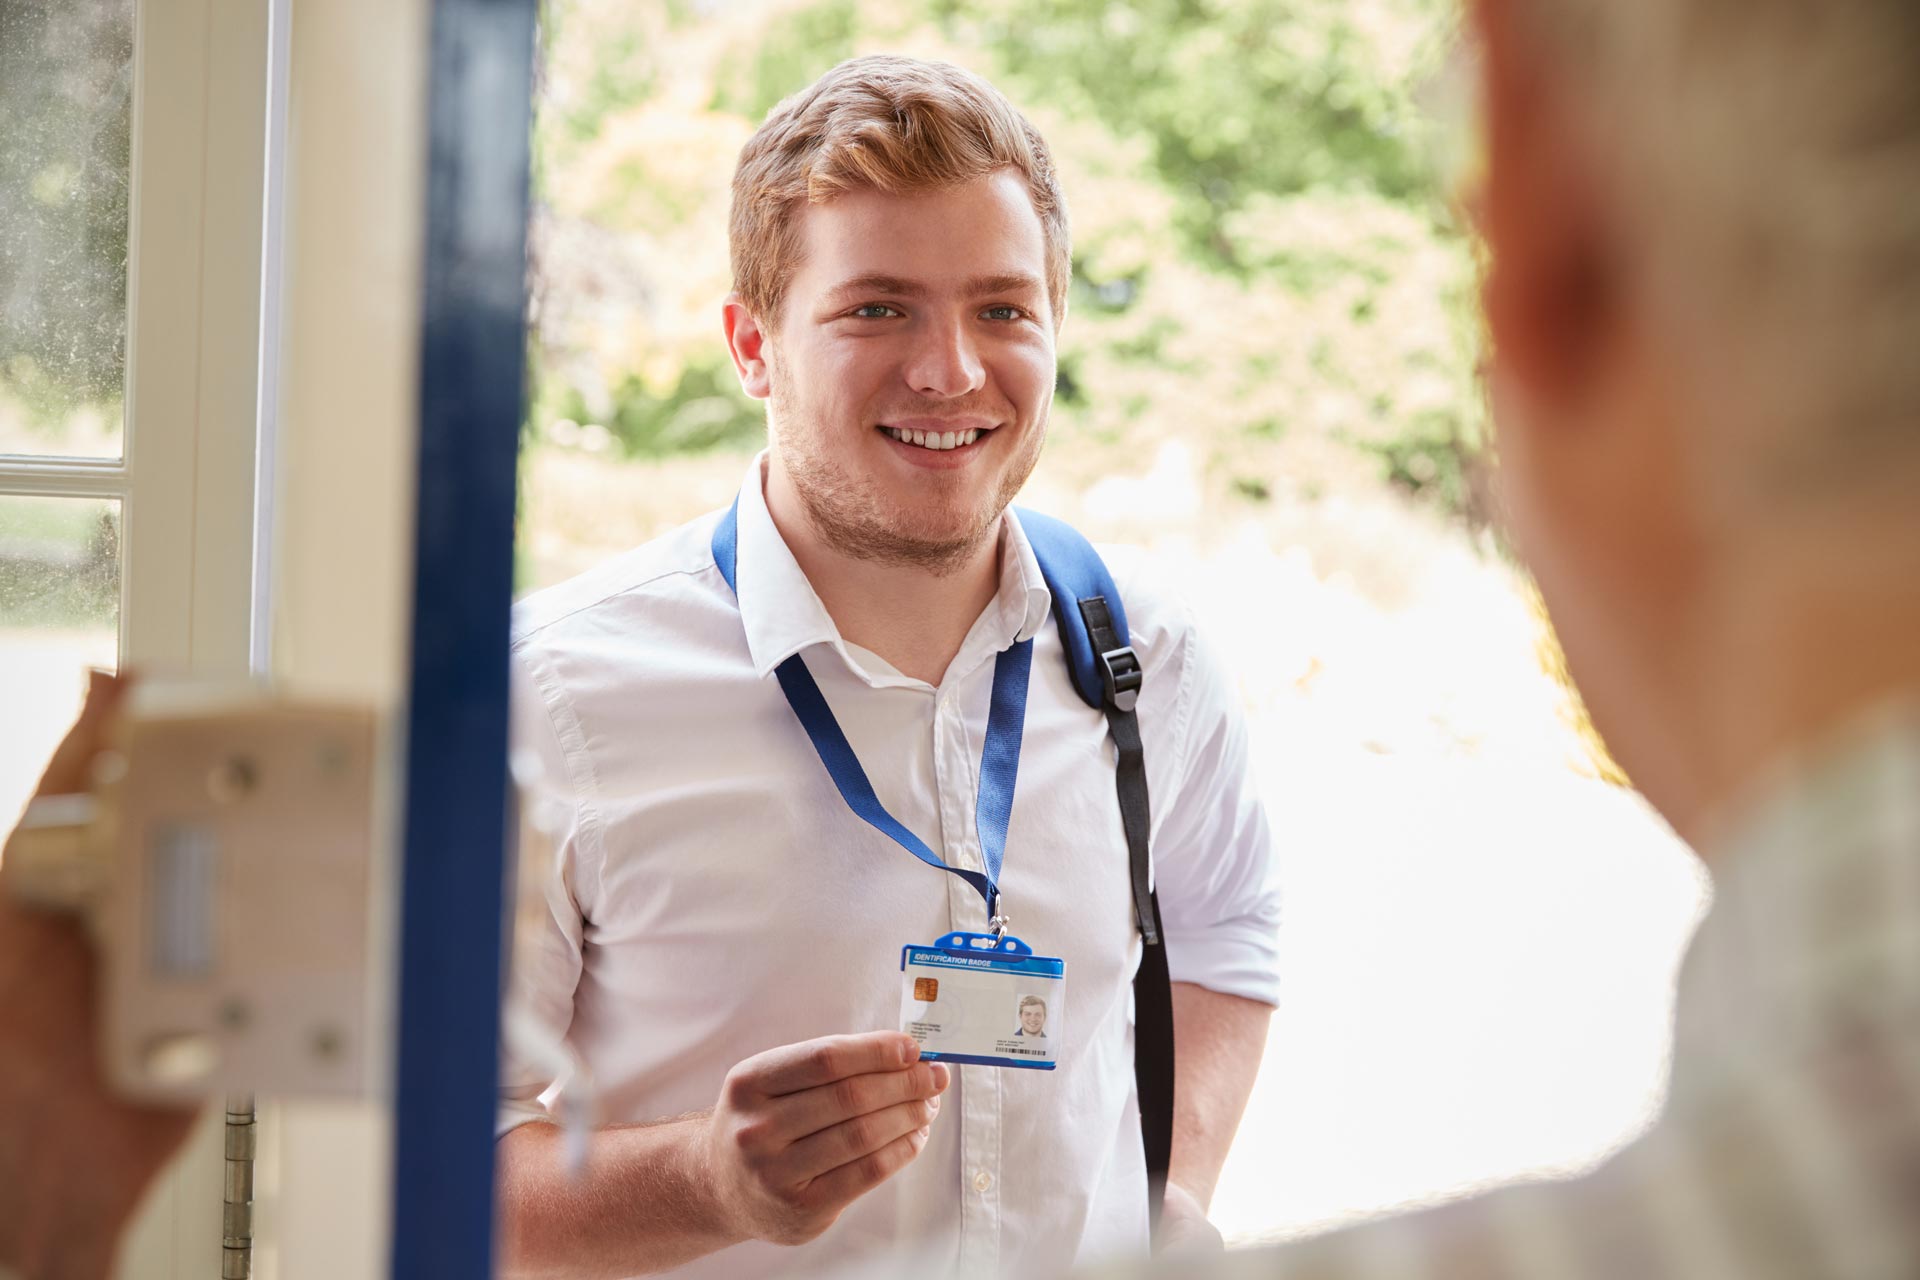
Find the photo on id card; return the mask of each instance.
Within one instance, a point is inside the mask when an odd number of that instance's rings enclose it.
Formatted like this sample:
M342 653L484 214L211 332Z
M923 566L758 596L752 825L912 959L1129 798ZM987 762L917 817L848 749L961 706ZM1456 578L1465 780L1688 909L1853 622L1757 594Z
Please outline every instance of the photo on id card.
M902 951L901 1029L918 1040L924 1060L1054 1070L1065 1027L1065 970L1060 959L1036 956L1016 938L995 940L983 934L949 934L931 947L907 946Z

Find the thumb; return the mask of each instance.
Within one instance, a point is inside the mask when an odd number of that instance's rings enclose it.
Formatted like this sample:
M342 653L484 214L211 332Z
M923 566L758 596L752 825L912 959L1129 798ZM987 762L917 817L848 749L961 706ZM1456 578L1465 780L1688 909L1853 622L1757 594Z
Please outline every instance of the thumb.
M36 796L81 792L87 789L92 759L109 743L111 729L132 683L132 677L94 669L89 671L86 699L78 719L54 753L36 789Z

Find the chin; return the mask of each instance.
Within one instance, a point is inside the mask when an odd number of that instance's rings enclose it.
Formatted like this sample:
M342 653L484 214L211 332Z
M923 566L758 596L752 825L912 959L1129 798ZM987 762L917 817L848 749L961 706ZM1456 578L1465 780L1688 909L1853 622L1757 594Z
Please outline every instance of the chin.
M944 483L936 482L888 486L892 500L884 504L881 516L899 536L931 541L949 542L975 536L994 522L1006 505L997 502L998 484L981 485L970 477L964 487Z
M919 544L930 548L965 549L974 545L991 531L999 512L984 509L971 509L943 518L928 518L928 513L921 511L910 512L900 519L889 521L890 531L899 541Z

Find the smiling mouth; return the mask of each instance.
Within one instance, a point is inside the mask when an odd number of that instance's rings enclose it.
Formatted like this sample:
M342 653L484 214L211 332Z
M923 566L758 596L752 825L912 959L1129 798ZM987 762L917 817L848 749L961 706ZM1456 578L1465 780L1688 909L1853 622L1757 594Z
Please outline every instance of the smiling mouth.
M972 445L991 430L971 429L944 432L905 429L882 425L878 428L897 442L937 451L954 450Z

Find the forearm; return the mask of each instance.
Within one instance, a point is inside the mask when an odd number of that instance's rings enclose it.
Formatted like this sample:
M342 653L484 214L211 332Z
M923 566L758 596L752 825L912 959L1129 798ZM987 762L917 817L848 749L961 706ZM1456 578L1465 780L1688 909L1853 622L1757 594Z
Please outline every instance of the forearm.
M146 1115L132 1108L115 1109L75 1103L55 1078L34 1079L0 1050L0 1172L0 1276L10 1267L31 1280L104 1280L112 1274L121 1233L134 1216L147 1189L192 1118L191 1113Z
M88 1134L61 1134L62 1120L38 1114L9 1116L8 1132L0 1137L0 1184L8 1189L0 1195L0 1276L18 1275L36 1280L106 1280L111 1274L120 1231L133 1211L138 1198L115 1191L103 1196L97 1181L70 1167L73 1146L88 1139ZM65 1161L59 1143L64 1135L68 1143Z
M0 885L0 1276L12 1269L35 1280L96 1280L110 1275L119 1237L151 1182L179 1148L193 1121L194 1112L132 1105L110 1093L103 1082L94 1042L94 961L80 926L74 920L21 910L7 900Z
M668 1121L600 1130L593 1135L585 1167L577 1175L566 1167L561 1130L545 1123L524 1124L498 1143L499 1201L503 1223L501 1275L525 1280L552 1275L584 1280L652 1274L674 1268L739 1241L726 1225L704 1162L705 1114Z
M1176 1049L1175 1110L1169 1182L1185 1190L1203 1209L1209 1205L1221 1170L1256 1079L1272 1012L1270 1005L1216 992L1193 983L1172 983Z

